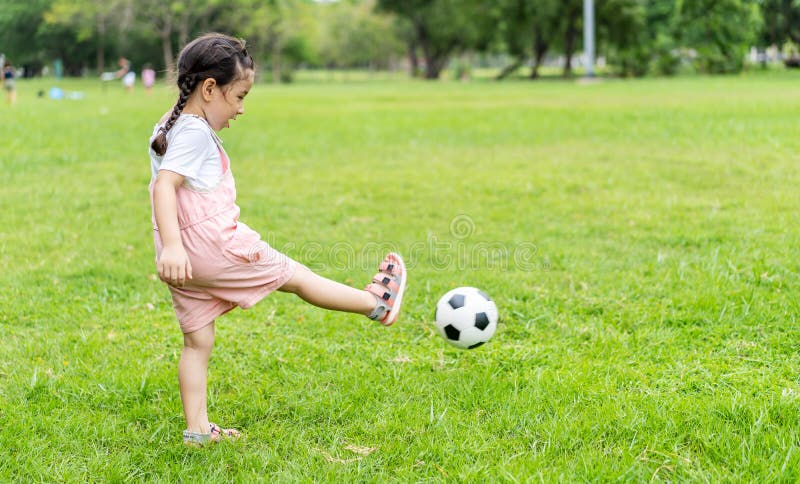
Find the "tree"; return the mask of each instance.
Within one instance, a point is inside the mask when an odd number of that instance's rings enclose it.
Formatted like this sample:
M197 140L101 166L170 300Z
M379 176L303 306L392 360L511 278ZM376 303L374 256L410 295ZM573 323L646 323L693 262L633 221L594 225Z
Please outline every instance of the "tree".
M534 61L530 76L531 80L539 77L539 69L543 62L547 53L554 41L554 39L558 32L556 19L558 14L558 9L560 2L557 0L539 0L535 9L532 26L533 35L531 40L532 44Z
M74 28L67 25L51 25L44 21L45 14L50 8L53 0L5 0L0 8L0 47L16 65L25 67L26 76L38 73L43 66L55 58L62 58L68 74L79 74L92 50L92 43L87 41L76 41Z
M140 32L145 36L153 36L158 39L161 49L164 65L171 74L175 72L175 58L176 50L173 42L177 34L178 45L183 46L195 35L204 30L202 26L207 26L209 18L219 9L221 4L219 0L134 0L137 4L137 22Z
M59 25L73 28L76 42L94 42L96 54L96 66L98 71L104 71L108 31L115 31L119 38L124 38L125 34L129 31L132 17L133 7L131 0L55 0L48 10L44 12L43 17L46 23L53 26Z
M761 10L764 23L759 40L765 45L781 45L788 41L796 43L800 43L800 1L796 0L761 0Z
M679 4L680 17L686 26L679 35L685 45L689 45L696 49L698 53L696 64L701 71L711 73L720 73L739 72L743 67L745 54L751 42L755 40L761 24L760 13L756 2L749 0L687 0Z
M482 0L378 0L377 6L380 10L391 12L404 19L410 23L413 37L414 48L418 47L422 51L425 64L425 79L437 79L453 54L476 45L481 35L479 24L476 19L485 18L486 6Z
M649 72L651 61L664 53L658 49L656 39L662 39L661 35L668 24L667 19L656 16L652 21L648 21L647 9L643 3L638 0L598 0L597 5L597 26L598 44L604 51L610 64L614 67L617 73L623 76L643 76ZM671 45L666 46L668 55L670 55ZM657 11L653 6L657 1L651 1L650 6Z
M403 43L396 33L391 16L375 13L375 0L363 0L356 2L340 2L318 5L319 30L318 49L322 64L328 67L361 67L365 66L387 68L392 59L403 55Z
M249 50L255 59L263 59L271 66L273 83L290 80L292 67L306 59L313 60L314 54L310 48L310 41L316 28L313 14L315 3L302 0L236 0L235 6L229 4L226 21L237 34L247 38Z
M496 79L503 79L517 70L532 58L531 80L539 77L539 69L547 53L556 41L555 37L559 35L560 0L499 0L491 11L492 24L488 26L490 35L495 35L494 41L499 43L502 47L512 58L511 63L502 69Z
M563 72L563 77L569 77L572 73L572 58L576 50L578 37L582 24L583 0L565 0L561 2L562 13L561 18L563 25L563 53L565 58Z
M533 31L531 25L536 17L533 13L533 1L519 0L501 0L490 13L496 25L487 32L488 38L499 43L502 47L512 58L511 63L502 69L495 79L502 80L520 68L531 56L530 48Z
M641 76L650 73L671 75L677 71L681 63L691 63L697 71L709 73L737 72L743 68L744 55L749 43L755 40L760 27L760 14L755 0L649 0L643 3L638 0L598 0L598 26L603 45L610 61L620 74Z

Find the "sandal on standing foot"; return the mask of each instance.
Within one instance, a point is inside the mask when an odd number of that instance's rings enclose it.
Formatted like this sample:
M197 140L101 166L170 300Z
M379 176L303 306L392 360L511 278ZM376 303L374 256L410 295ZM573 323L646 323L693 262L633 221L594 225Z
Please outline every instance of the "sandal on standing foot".
M397 253L389 253L381 263L379 267L379 271L373 278L372 283L368 284L365 289L376 297L376 307L368 317L379 322L386 327L393 324L399 315L407 280L406 267L402 258Z
M236 439L240 437L240 432L235 429L223 429L213 423L209 423L209 428L210 432L206 433L192 432L188 430L183 430L183 440L184 444L194 446L203 446L219 442L223 439Z

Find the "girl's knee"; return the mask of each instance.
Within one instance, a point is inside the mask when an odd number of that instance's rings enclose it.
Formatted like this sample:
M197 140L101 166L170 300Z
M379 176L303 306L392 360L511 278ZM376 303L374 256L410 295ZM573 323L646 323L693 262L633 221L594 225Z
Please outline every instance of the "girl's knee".
M214 324L213 322L194 332L184 334L184 346L192 349L209 351L213 348L214 342Z
M308 287L314 275L309 269L303 266L299 266L292 277L284 285L279 288L280 291L299 295L304 289Z

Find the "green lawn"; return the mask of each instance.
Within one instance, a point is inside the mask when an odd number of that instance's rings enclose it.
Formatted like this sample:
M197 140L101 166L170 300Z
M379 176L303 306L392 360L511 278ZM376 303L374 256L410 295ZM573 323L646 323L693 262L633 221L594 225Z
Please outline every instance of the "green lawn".
M217 321L217 344L210 369L210 413L214 421L243 430L243 441L197 450L182 446L183 421L176 374L182 338L165 287L156 279L147 185L150 177L146 143L153 124L175 99L163 86L150 96L88 81L61 81L63 90L85 92L85 99L56 101L36 96L55 81L20 81L17 106L0 105L3 185L0 201L0 482L41 481L401 481L565 481L600 480L797 481L800 477L800 234L798 230L800 197L800 73L768 73L736 77L582 83L360 81L256 86L246 103L247 113L222 134L236 176L242 219L280 249L328 277L362 288L386 248L403 252L411 269L405 310L395 328L381 328L361 317L320 311L287 294L274 294L249 311L236 310ZM460 285L478 286L495 298L502 318L494 339L474 351L457 351L435 334L432 323L435 301L446 291Z

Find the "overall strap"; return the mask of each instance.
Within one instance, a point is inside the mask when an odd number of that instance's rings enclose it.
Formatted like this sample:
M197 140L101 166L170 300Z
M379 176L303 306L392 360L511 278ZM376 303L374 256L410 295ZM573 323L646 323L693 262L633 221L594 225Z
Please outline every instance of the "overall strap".
M219 143L217 145L222 165L222 173L224 174L228 171L229 167L229 160L226 154Z

